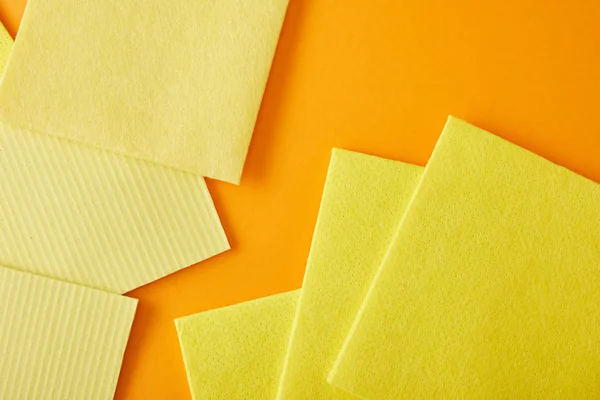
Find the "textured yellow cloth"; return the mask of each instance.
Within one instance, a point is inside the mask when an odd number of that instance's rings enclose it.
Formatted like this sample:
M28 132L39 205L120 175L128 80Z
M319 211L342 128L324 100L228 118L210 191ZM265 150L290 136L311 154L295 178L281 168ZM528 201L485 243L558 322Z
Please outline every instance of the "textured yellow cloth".
M271 399L275 397L284 359L299 291L297 290L180 318L175 321L193 399L229 400L233 399L258 400Z
M29 0L21 25L14 51L0 89L0 117L18 126L87 143L98 147L206 176L237 183L240 177L287 6L288 0L155 0L133 1L109 0Z
M391 246L330 377L330 382L362 398L385 399L578 399L600 397L600 189L599 185L460 120L450 117Z
M13 40L5 28L1 23L0 25L0 76L2 76L8 59L11 53L12 48L13 44Z
M0 264L66 281L117 293L126 292L226 250L229 246L204 180L197 176L46 135L17 130L0 121Z
M394 235L406 207L421 176L423 168L416 166L347 151L334 149L325 186L308 262L278 394L278 399L353 399L350 395L329 385L327 378L372 280Z
M0 399L46 399L50 400L75 399L112 399L116 386L122 360L136 308L137 300L5 268L0 266Z

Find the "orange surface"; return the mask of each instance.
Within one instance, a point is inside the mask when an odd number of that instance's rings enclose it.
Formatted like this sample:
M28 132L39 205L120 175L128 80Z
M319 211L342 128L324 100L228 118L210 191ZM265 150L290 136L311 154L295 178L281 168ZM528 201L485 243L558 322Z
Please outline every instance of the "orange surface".
M141 399L190 398L173 322L175 317L296 288L301 282L332 146L337 146L419 164L425 164L449 113L463 118L586 176L600 182L600 23L600 3L595 0L506 0L499 2L412 0L341 1L291 0L290 5L240 187L213 181L208 183L233 246L231 251L129 293L141 301L127 351L117 393L118 399ZM0 0L0 17L14 35L25 0Z

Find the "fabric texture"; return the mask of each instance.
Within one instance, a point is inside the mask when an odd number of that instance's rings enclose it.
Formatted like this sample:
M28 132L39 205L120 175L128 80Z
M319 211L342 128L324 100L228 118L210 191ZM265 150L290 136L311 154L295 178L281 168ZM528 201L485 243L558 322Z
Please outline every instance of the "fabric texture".
M229 245L204 180L200 177L50 136L16 129L0 121L0 264L60 280L117 293L124 293L229 249Z
M350 395L328 384L327 378L372 280L394 235L402 216L422 173L422 167L334 148L332 155L297 309L278 394L278 399L352 399Z
M29 0L23 17L13 53L0 89L0 117L16 126L86 143L97 147L205 176L235 183L239 182L287 6L288 0L185 0L174 2L158 0L133 1L107 0Z
M500 398L541 399L590 398L600 395L600 329L600 206L600 186L500 138L455 118L450 118L427 166L394 240L377 275L330 376L330 383L362 398L393 399L481 399Z
M262 400L275 398L284 359L299 291L298 290L203 312L175 320L192 396L195 399L229 400L234 399Z
M6 268L0 266L0 399L46 399L51 400L74 399L112 399L114 394L124 353L137 305L137 300Z

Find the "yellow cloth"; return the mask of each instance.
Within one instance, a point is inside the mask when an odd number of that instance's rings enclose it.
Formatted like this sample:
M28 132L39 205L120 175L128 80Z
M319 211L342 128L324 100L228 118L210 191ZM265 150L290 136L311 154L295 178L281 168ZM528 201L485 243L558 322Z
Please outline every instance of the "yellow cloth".
M334 149L331 160L301 293L299 299L285 364L278 392L278 399L352 399L353 397L329 385L327 378L372 280L391 241L406 207L420 178L423 168L403 163L347 151Z
M261 400L274 398L284 359L299 291L298 290L180 318L175 321L193 399L229 400L234 399Z
M122 360L136 308L137 300L5 268L0 266L0 399L112 399L116 386Z
M600 397L600 185L588 180L486 132L454 118L450 118L403 220L330 377L330 382L362 398L385 399L579 399Z
M7 61L11 53L12 48L13 44L13 40L4 26L0 23L0 76L3 74Z
M173 1L155 0L133 1L111 0L29 0L21 25L15 48L0 89L0 117L18 126L78 141L201 175L236 183L240 180L241 173L287 6L288 0L193 0Z
M0 264L66 281L117 293L123 293L226 250L229 246L204 180L200 177L50 136L15 130L0 121Z

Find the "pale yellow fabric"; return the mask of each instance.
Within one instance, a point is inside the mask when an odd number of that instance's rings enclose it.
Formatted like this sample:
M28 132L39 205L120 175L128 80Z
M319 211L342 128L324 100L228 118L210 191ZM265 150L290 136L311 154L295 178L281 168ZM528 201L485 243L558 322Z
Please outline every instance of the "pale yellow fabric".
M0 23L0 76L2 76L5 68L6 63L11 53L12 48L13 44L13 39L9 34L4 26Z
M258 400L273 399L277 390L277 385L281 372L299 291L298 290L208 311L175 320L191 392L194 399L229 400L233 399Z
M600 185L588 180L486 132L454 118L450 118L392 244L331 375L331 383L363 398L376 399L581 399L600 397Z
M202 175L235 183L239 181L287 6L288 0L155 0L133 1L111 0L29 0L21 25L14 51L0 89L0 117L22 127L83 142L102 148Z
M59 400L68 399L112 399L116 387L123 356L136 309L137 300L62 282L6 268L0 266L0 399L35 399Z
M0 121L0 264L66 281L117 293L126 292L226 250L229 246L204 180L198 176L107 152L55 137L18 130Z
M327 384L327 377L347 335L357 312L398 226L405 209L420 178L423 168L358 153L334 149L330 164L296 315L278 394L278 399L352 399L353 397Z

